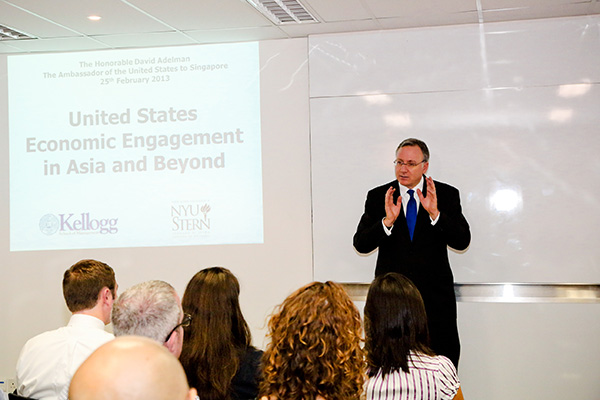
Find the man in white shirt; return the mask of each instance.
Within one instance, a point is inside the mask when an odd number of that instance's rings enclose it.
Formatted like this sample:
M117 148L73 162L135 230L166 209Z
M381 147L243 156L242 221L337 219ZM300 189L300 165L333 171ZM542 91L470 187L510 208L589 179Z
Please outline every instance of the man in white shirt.
M40 334L29 340L22 349L17 364L17 391L19 395L40 400L67 400L70 380L79 366L95 349L115 337L104 330L105 325L110 323L112 306L116 297L117 285L113 269L105 263L93 260L82 260L72 266L63 275L63 293L67 306L72 313L70 320L67 326Z
M183 313L180 298L176 291L169 283L158 280L151 280L134 285L122 293L114 303L112 315L113 329L115 336L131 335L148 337L162 344L177 358L181 355L183 340L183 328L189 326L192 316Z

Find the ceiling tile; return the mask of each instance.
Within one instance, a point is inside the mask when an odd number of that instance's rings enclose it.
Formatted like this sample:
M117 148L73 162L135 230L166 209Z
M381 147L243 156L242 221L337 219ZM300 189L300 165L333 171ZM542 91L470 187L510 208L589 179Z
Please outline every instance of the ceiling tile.
M479 21L477 12L461 12L463 13L443 14L425 14L417 16L396 18L389 18L379 19L381 26L386 29L413 28L427 26L440 26L461 24L478 23Z
M86 37L74 37L72 38L38 39L39 40L25 40L19 41L13 45L17 46L25 52L64 52L69 51L92 50L105 49L109 47L105 45Z
M579 3L585 3L589 4L591 0L529 0L525 2L521 0L481 0L482 10L495 10L522 8L532 8L536 9L541 7L545 7L559 5Z
M370 20L344 21L346 22L317 23L294 25L284 25L279 27L286 32L292 37L302 37L313 34L335 33L340 32L347 32L366 31L379 30L380 28L377 21L369 19Z
M209 29L242 28L272 26L272 23L249 4L241 0L204 0L200 1L180 0L159 1L153 0L130 0L130 3L148 13L157 17L179 30L202 30Z
M520 20L546 18L587 15L589 12L589 4L583 3L575 3L571 4L567 4L548 6L531 7L516 9L511 9L487 11L483 11L483 22L495 22L513 20Z
M0 54L21 53L23 52L23 50L19 48L13 47L15 46L10 43L14 41L6 42L8 41L2 41L4 42L0 42Z
M39 51L64 51L103 48L141 47L241 41L248 41L303 37L320 34L479 23L480 12L484 23L502 21L600 14L600 0L486 0L300 0L323 22L315 24L289 24L277 26L244 0L171 0L167 1L145 0L0 0L0 22L12 28L43 39L57 39L57 41L41 41L37 43L4 42L0 49L0 53ZM94 23L86 18L91 14L99 14L103 19Z
M386 0L365 0L366 4L373 12L377 18L396 17L402 17L419 15L420 16L432 13L438 15L458 13L458 12L477 11L477 0L454 0L450 1L446 0L441 1L437 0L398 0L394 1Z
M262 28L234 29L195 31L186 31L187 34L196 40L201 43L211 43L243 41L256 41L263 40L284 39L289 37L285 32L275 27L266 27Z
M26 0L10 0L15 4L31 12L42 16L55 23L82 34L89 35L100 34L108 32L115 33L150 32L169 30L170 28L118 0L104 0L100 1L80 0L60 0L58 8L56 2L52 1ZM99 21L91 21L86 18L90 15L98 15L103 18Z
M372 12L363 6L364 2L360 0L301 0L302 4L306 5L310 12L315 12L320 19L320 21L328 22L369 19L370 18L375 18Z
M94 38L113 48L146 47L153 47L196 44L198 42L179 32L159 32L157 33L138 33L115 35L95 36Z
M51 37L68 36L73 34L73 32L29 13L20 9L3 2L0 2L0 24L6 25L23 33L38 37Z

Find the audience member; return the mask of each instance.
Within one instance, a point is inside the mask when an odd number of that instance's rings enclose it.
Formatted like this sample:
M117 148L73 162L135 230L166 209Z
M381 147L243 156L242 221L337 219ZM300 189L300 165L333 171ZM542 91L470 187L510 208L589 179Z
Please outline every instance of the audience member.
M190 325L190 316L183 314L180 297L172 286L164 281L153 280L134 285L122 293L114 303L112 315L113 329L115 336L133 335L147 337L162 343L176 357L180 357L183 341L183 327Z
M113 269L105 263L93 260L82 260L72 266L63 274L63 293L67 306L72 314L67 326L43 333L29 340L22 349L16 366L17 390L19 395L42 400L66 400L71 378L81 363L98 347L115 337L104 330L104 326L110 322L111 310L116 295L117 285Z
M240 286L238 280L227 268L214 267L198 271L188 284L183 297L183 310L192 316L192 324L184 330L186 337L180 359L187 375L189 384L197 389L203 400L256 399L258 391L258 381L260 374L260 360L262 352L251 346L251 332L242 314L239 302Z
M364 359L361 347L361 325L360 314L343 288L338 284L331 282L322 283L316 282L304 287L291 294L278 308L269 321L270 342L263 357L263 380L259 388L263 400L355 400L360 398L364 381Z
M421 295L413 283L406 277L397 273L388 273L376 277L369 289L364 311L366 338L365 349L367 353L368 374L369 378L365 386L366 400L445 399L463 400L463 396L455 367L446 356L436 356L429 347L429 338L426 311Z
M169 351L152 339L136 336L123 336L103 345L94 352L83 363L74 375L70 386L69 395L70 400L191 400L197 397L196 389L190 389L186 380L186 376L180 363Z

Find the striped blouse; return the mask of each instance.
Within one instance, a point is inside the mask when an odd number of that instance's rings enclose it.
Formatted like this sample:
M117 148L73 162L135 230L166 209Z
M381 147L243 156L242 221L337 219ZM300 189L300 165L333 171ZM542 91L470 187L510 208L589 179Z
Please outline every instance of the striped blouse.
M429 356L421 354L417 355L411 352L411 357L409 361L410 373L405 373L400 369L384 376L380 372L365 383L366 400L440 400L453 399L459 388L460 384L455 367L449 359L443 356Z

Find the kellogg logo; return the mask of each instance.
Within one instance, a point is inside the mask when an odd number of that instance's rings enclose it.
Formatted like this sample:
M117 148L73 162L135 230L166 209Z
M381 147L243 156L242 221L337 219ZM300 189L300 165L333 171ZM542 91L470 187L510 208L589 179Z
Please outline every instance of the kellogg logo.
M39 226L41 232L47 235L52 235L58 232L63 233L89 233L114 234L118 232L117 224L118 218L95 219L90 217L90 212L76 215L72 213L66 214L58 214L58 217L53 214L46 214L40 219Z
M52 214L46 214L40 219L39 226L41 232L47 235L52 235L56 233L58 229L59 221L57 217Z
M208 214L212 208L206 203L203 204L194 202L192 203L182 203L171 206L172 230L174 232L198 232L210 230L210 218L208 218Z

